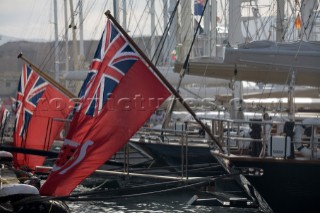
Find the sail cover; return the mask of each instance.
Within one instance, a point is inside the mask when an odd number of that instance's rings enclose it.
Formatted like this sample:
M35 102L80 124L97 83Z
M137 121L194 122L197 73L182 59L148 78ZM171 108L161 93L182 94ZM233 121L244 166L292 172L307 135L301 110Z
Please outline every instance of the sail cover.
M27 65L23 65L21 77L18 87L16 106L16 116L13 146L21 148L49 151L57 135L61 130L64 124L60 119L66 119L67 117L74 107L74 102L64 95L56 88L40 76ZM36 166L42 165L46 157L19 153L14 153L14 167L19 168L26 167L27 169L34 170Z
M126 143L160 105L170 94L166 87L164 86L142 60L140 55L136 52L125 38L109 19L107 23L90 67L90 70L79 94L80 101L71 123L69 132L64 142L62 149L48 178L40 190L41 195L56 196L62 196L70 194L75 187L103 164Z

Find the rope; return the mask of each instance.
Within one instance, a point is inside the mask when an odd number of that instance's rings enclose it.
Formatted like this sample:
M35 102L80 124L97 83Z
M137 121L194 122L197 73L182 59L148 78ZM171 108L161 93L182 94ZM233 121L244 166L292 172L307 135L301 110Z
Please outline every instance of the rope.
M142 196L155 194L167 192L175 191L192 187L199 186L206 184L208 183L206 181L202 181L204 182L201 182L184 186L177 187L168 189L155 191L142 193L137 194L123 195L119 196L103 197L94 197L76 198L66 198L65 201L88 201L107 200L123 198L128 198Z
M168 23L167 24L163 34L159 42L159 46L158 44L157 47L153 56L151 60L152 61L153 61L157 53L158 55L158 57L155 63L156 66L160 57L160 53L162 52L164 45L164 43L167 38L169 31L169 30L172 25L172 23L174 19L174 17L176 13L180 0L178 0L173 11L171 15ZM159 49L161 43L161 47L159 51Z
M73 202L78 201L99 201L123 198L126 198L142 196L160 193L179 190L188 188L198 186L204 185L217 180L220 179L237 175L241 173L236 173L234 174L227 174L221 175L217 177L206 177L195 180L189 180L188 179L187 185L185 185L171 188L167 189L141 193L137 194L132 194L122 195L118 196L90 197L96 195L109 192L114 194L116 190L106 190L87 192L69 195L70 196L48 197L28 197L28 199L23 199L18 201L13 204L16 205L22 205L34 202L42 202L52 200L69 201ZM124 191L135 189L136 190L149 187L159 186L167 184L180 183L186 182L182 180L180 181L173 181L162 183L151 184L147 185L132 187L121 189ZM189 184L188 183L194 181L198 181L197 182ZM83 196L89 196L87 197L81 197ZM122 190L117 190L120 191Z

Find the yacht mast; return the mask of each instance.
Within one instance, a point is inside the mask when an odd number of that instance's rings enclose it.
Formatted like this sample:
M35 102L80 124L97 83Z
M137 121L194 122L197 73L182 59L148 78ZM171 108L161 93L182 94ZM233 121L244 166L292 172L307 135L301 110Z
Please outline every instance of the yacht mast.
M71 25L70 27L72 28L73 46L73 54L74 66L74 70L79 70L78 53L77 43L76 38L76 27L74 17L73 0L70 0L70 4L71 18Z
M166 27L165 27L168 23L168 0L163 0L163 25L164 31ZM170 59L168 56L169 56L168 52L170 51L169 49L169 45L168 40L167 38L164 42L164 52L162 60L162 64L165 65L167 61L168 63ZM165 34L164 36L166 36Z
M155 52L155 35L156 31L154 30L156 30L155 25L155 2L156 1L152 0L150 2L150 7L151 23L151 45L150 58L152 58L154 56Z
M243 33L242 35L241 26L242 22L241 7L241 3L246 1L248 0L230 0L229 3L229 23L228 32L229 44L234 47L236 47L240 44L244 42ZM234 99L230 101L230 108L231 106L230 114L232 119L242 119L243 117L242 105L243 95L243 91L242 82L237 80L237 65L235 64L234 72L234 76L232 80L231 81L231 86L233 98Z
M113 0L113 7L114 17L118 22L119 20L119 1L117 0Z
M284 30L283 26L284 14L284 0L277 0L277 10L276 27L276 41L279 42L283 41Z
M172 46L174 47L178 46L177 45L178 27L179 27L178 22L178 15L174 15L172 25L169 30L169 38L168 40L172 41ZM177 2L177 0L169 0L170 4L168 10L170 18L171 17L174 11L175 6ZM182 57L181 56L178 51L178 57ZM170 49L169 51L171 52L172 50ZM176 29L177 31L175 31Z
M83 32L83 1L81 0L79 0L79 30L80 46L80 54L79 58L80 60L79 69L83 69L84 65L84 49Z
M237 47L238 44L244 43L244 40L243 35L241 29L242 20L241 13L241 3L245 0L229 0L229 21L228 34L228 38L229 44L233 47Z
M292 67L291 73L291 77L289 85L288 99L288 103L289 111L288 116L289 120L294 121L295 119L295 113L294 96L295 80L295 71Z
M212 21L209 21L209 26L211 23L211 28L209 32L209 37L210 49L209 56L211 57L215 57L216 55L216 49L217 33L216 28L217 30L217 1L215 0L211 0L211 4L209 18Z
M122 0L123 12L122 16L123 14L123 23L122 26L123 24L123 29L127 31L127 11L126 4L126 0Z
M55 81L59 81L59 58L58 47L59 43L58 38L58 26L57 9L57 0L54 0L54 25L55 37L54 54L54 59L55 73L54 77Z
M69 38L67 37L69 37L68 32L68 21L67 4L67 0L64 0L64 9L65 25L65 71L68 72L69 70L69 47L68 42Z

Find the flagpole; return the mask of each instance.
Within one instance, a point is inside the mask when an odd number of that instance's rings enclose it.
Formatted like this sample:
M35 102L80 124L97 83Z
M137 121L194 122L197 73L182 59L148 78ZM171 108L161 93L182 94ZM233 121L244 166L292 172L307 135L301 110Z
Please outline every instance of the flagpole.
M222 145L215 139L210 130L201 120L197 118L195 113L183 99L180 95L167 80L161 73L157 68L149 59L144 53L135 43L132 39L127 33L115 19L111 14L109 10L105 12L105 14L116 26L135 49L141 56L145 61L153 70L161 80L171 92L187 110L193 117L195 120L205 131L208 134L218 147L223 154L224 150L222 149Z
M17 58L21 59L26 63L36 72L42 77L58 89L68 97L72 99L73 99L73 101L77 102L78 98L74 94L69 91L68 90L53 79L46 73L42 71L28 60L28 59L24 57L22 53L21 53L17 56Z

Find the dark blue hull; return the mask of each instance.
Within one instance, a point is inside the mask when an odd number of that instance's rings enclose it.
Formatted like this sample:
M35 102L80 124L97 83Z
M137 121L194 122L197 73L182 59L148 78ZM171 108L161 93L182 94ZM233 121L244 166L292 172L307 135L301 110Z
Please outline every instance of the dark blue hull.
M232 163L233 167L242 167L259 168L263 170L263 176L246 176L247 179L251 184L259 193L274 212L278 213L287 212L320 212L319 198L320 186L320 161L299 160L287 159L289 160L278 159L240 158L242 157L226 158Z
M193 176L213 176L222 173L221 168L216 159L212 155L208 146L204 144L192 144L187 147L183 147L177 143L151 143L135 142L131 142L138 146L153 157L159 163L163 165L171 166L177 171L181 172L182 165L186 168L188 168L188 175Z

